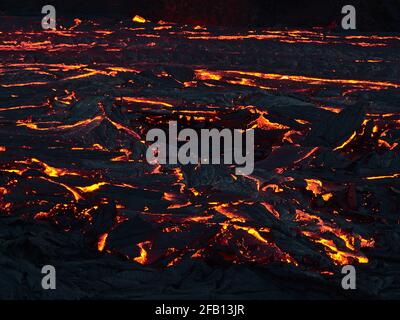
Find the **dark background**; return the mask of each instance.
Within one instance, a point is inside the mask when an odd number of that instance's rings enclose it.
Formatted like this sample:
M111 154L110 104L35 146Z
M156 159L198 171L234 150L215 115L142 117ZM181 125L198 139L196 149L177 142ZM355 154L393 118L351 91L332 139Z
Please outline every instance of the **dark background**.
M266 0L262 1L254 0L94 0L51 0L37 1L15 0L0 0L0 13L10 15L40 15L41 7L46 4L53 4L57 10L58 17L67 16L102 16L126 18L138 14L156 22L161 19L166 21L208 25L237 26L293 27L327 26L335 23L340 24L342 5L351 4L357 8L357 21L359 30L372 31L400 31L400 0L301 0L297 1L289 0Z

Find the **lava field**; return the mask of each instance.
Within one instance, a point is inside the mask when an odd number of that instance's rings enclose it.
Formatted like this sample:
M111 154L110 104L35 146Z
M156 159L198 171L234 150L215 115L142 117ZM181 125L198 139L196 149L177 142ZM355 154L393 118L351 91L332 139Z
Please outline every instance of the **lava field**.
M0 298L8 299L295 299L400 298L400 98L400 34L338 33L317 28L304 30L253 29L183 25L164 22L150 23L139 17L124 22L109 19L65 20L56 31L42 31L38 23L30 18L2 17L0 25ZM181 128L255 129L255 170L251 176L237 176L232 165L150 165L146 160L146 133L153 128L167 128L169 121L177 121ZM341 267L350 264L357 269L357 291L344 291L341 286ZM57 270L57 290L47 291L41 289L42 265L54 265Z

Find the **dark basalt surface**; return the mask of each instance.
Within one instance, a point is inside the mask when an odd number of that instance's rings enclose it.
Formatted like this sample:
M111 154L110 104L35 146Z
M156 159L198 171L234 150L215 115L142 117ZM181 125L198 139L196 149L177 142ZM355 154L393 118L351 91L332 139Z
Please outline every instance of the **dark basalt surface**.
M324 34L319 30L301 31L196 27L192 26L144 24L106 20L63 21L55 33L38 30L37 21L26 18L4 17L0 23L0 297L7 299L154 299L238 298L243 299L298 299L399 298L400 254L399 200L400 186L399 132L400 124L399 97L400 36L396 34ZM227 166L151 166L144 159L146 132L152 128L166 128L170 120L178 121L181 128L254 128L256 140L254 175L248 177L234 176L234 168ZM341 288L341 267L351 263L357 268L357 291L346 291ZM41 267L48 264L57 268L57 291L41 290Z
M341 12L343 7L350 4L356 7L357 13L357 27L358 31L383 32L400 32L400 0L354 0L350 2L346 0L213 0L118 0L111 1L105 0L71 0L67 1L59 0L54 0L50 3L55 6L59 17L73 16L72 17L85 15L89 17L101 16L108 17L128 18L137 14L144 16L153 21L163 20L172 22L220 26L239 27L310 28L315 26L326 27L335 25L339 26L343 16ZM44 0L3 0L0 4L0 10L4 15L35 16L40 19L41 8L49 3Z

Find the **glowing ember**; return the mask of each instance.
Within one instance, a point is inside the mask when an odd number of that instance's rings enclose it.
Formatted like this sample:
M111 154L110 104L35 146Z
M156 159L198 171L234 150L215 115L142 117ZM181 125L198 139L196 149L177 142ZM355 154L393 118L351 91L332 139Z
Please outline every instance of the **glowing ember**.
M316 196L321 194L322 192L322 182L318 180L314 179L305 179L307 185L306 189L310 191Z
M106 233L104 234L99 237L98 244L97 249L98 247L98 251L102 252L104 250L106 243L108 235L108 233Z
M132 21L139 23L145 23L149 21L144 18L138 15L135 15L132 19Z
M147 249L148 251L151 247L151 244L153 244L149 241L144 241L146 242L139 243L138 246L140 250L140 256L134 258L134 262L135 261L138 263L143 265L148 263L148 254Z

